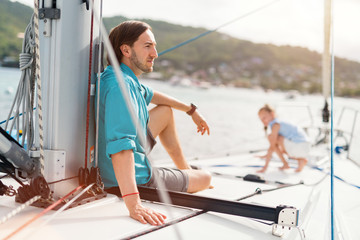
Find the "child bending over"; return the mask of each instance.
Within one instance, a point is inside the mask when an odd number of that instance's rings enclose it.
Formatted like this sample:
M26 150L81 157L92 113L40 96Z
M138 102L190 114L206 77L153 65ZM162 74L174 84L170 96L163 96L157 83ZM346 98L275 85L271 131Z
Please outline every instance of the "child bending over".
M272 156L272 152L276 152L284 165L279 169L282 170L290 168L288 162L285 160L284 155L285 154L290 158L294 159L298 161L298 167L295 172L300 172L308 162L307 157L309 153L311 145L306 134L303 129L290 123L286 122L276 118L274 109L267 104L259 110L258 115L260 119L264 125L265 133L267 128L271 128L271 133L267 136L270 144L269 148L266 155L260 158L265 158L266 162L263 168L257 172L261 173L265 172L268 166Z

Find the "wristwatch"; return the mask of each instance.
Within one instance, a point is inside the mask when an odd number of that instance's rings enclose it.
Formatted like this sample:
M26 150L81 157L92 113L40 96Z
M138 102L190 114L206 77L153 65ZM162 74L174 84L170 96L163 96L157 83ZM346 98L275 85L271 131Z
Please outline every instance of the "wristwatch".
M192 103L191 104L191 109L187 112L186 113L191 116L195 111L197 108L197 106Z

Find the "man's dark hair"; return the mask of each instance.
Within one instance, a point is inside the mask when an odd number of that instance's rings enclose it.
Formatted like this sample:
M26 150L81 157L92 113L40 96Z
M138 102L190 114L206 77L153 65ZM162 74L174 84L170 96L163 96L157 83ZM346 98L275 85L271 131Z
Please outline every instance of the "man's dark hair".
M114 49L115 54L120 64L123 55L120 49L120 46L124 44L128 45L131 47L133 46L134 42L136 42L141 34L148 30L148 29L152 30L150 26L146 23L145 22L137 21L131 20L133 21L126 21L113 28L110 33L109 36L110 41ZM107 58L108 65L111 65L110 59L108 55Z

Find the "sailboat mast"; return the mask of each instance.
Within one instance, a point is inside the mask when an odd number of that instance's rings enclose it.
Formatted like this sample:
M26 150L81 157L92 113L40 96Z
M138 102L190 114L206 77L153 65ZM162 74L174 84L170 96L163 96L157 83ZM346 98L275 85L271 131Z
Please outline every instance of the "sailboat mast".
M325 99L325 101L329 98L330 94L330 90L331 70L331 60L330 51L331 21L331 0L324 0L324 46L322 60L322 93Z
M80 4L80 1L61 1L43 0L40 5L43 9L45 17L39 23L40 37L41 70L43 90L42 90L44 129L45 167L45 177L48 182L63 181L58 184L66 184L64 180L73 178L77 176L79 168L84 165L84 157L87 110L87 98L89 67L89 55L91 20L91 12L87 10L85 4ZM90 146L92 146L94 136L93 127L89 127L89 132ZM93 111L90 111L90 126L94 126ZM53 18L51 13L55 11L59 13L59 17ZM65 194L71 186L69 188L59 187L59 189L64 189ZM75 180L72 184L78 184ZM58 195L64 195L60 191ZM94 1L96 5L99 1ZM89 100L93 101L93 97ZM94 39L98 36L93 36Z

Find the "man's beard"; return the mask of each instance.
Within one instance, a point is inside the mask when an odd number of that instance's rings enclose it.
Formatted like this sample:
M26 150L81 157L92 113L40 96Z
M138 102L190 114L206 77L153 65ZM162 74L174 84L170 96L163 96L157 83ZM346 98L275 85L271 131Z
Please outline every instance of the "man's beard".
M153 71L153 67L152 66L150 67L146 66L145 64L141 63L137 57L137 56L134 50L132 48L132 54L130 59L134 64L137 68L146 73L152 72Z

